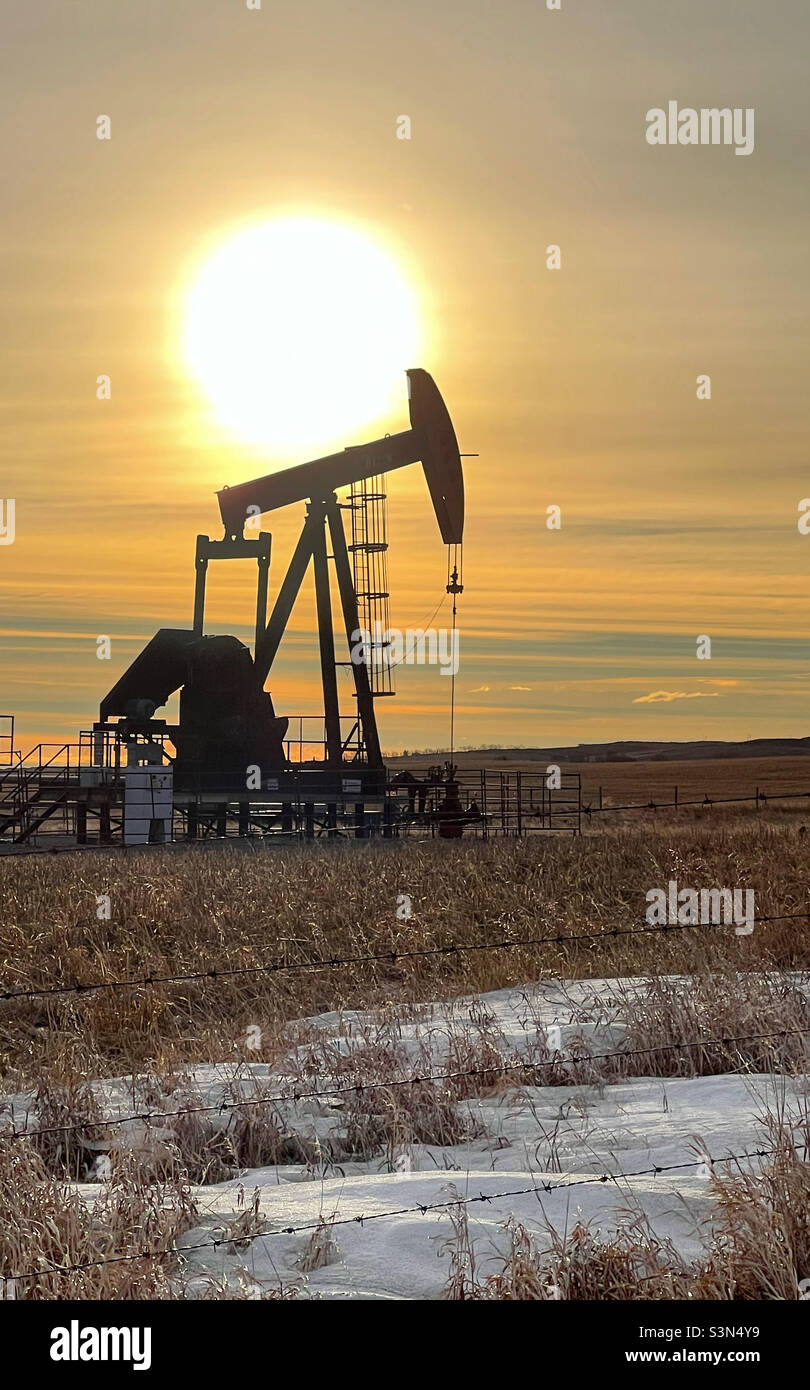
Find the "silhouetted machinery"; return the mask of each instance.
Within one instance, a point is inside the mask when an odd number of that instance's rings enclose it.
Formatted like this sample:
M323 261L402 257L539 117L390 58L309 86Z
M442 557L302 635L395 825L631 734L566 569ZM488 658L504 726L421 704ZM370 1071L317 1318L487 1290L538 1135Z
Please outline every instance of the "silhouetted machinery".
M459 449L450 416L432 377L422 369L407 372L411 429L218 492L225 533L221 541L197 536L194 617L191 629L160 629L102 701L94 735L100 748L110 742L138 745L138 762L150 761L149 748L174 766L174 789L212 794L244 792L248 769L261 769L260 788L277 788L282 795L290 765L285 748L289 720L276 712L266 685L310 561L314 572L324 713L323 757L307 760L307 770L336 779L350 771L350 792L358 798L382 785L383 764L376 721L372 653L366 649L358 661L356 636L361 627L356 578L335 489L366 487L367 481L421 461L443 541L457 557L463 534L464 492ZM254 652L234 636L204 635L205 579L210 560L254 558L258 569ZM271 534L254 530L261 515L301 501L307 504L302 532L267 618ZM329 563L332 559L346 641L356 649L354 661L336 663ZM356 705L349 734L344 733L338 701L337 664L351 669ZM178 725L155 719L155 712L180 690ZM367 537L350 549L368 552L385 548ZM454 578L450 593L461 592L453 563Z

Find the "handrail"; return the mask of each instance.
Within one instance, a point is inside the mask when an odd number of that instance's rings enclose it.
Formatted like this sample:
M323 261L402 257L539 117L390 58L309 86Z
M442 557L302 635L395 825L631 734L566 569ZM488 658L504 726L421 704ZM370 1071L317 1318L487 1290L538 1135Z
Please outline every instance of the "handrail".
M16 817L23 816L31 800L30 791L39 782L41 790L43 772L52 769L51 775L53 779L63 776L69 778L71 771L70 751L71 745L67 743L41 742L36 745L24 756L18 753L17 765L8 768L12 774L11 785L4 795L0 796L0 805L5 809L6 815L12 814ZM58 757L67 752L67 761L60 765L54 766ZM55 751L43 761L43 751L52 747Z

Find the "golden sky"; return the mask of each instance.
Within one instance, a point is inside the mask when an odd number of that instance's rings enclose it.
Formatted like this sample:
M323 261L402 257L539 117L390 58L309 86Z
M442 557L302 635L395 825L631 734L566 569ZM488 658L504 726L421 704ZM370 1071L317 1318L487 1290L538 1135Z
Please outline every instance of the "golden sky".
M307 459L310 454L250 445L221 424L182 355L180 324L186 290L205 257L238 230L287 214L357 227L399 265L418 299L425 333L421 361L440 385L466 452L467 514L456 735L458 744L555 744L611 738L749 737L805 734L810 538L797 530L798 502L810 493L807 445L808 10L804 0L565 0L552 12L542 0L416 0L403 6L384 0L268 0L250 11L243 0L34 0L4 15L2 437L0 497L16 499L16 540L0 548L0 711L17 713L20 745L73 738L97 716L98 702L158 627L191 625L195 534L221 535L214 489ZM389 495L391 621L401 628L423 625L443 596L446 560L420 468L393 475ZM405 667L379 717L387 749L447 744L449 683L436 668ZM741 159L730 146L649 146L645 112L675 99L683 106L755 108L756 149ZM271 677L277 713L318 710L313 613L308 592ZM249 564L211 567L209 629L249 635L252 571ZM296 506L269 518L277 582L302 519ZM376 434L408 427L403 401L380 413ZM324 441L323 453L370 437L365 421L359 434ZM112 636L112 660L96 660L97 635ZM695 658L700 634L712 636L712 660ZM696 378L710 374L712 400L697 400ZM546 507L562 508L561 530L546 530ZM561 269L546 269L547 245L561 246ZM98 375L111 376L111 399L96 399ZM95 138L100 113L110 116L111 140ZM410 116L411 139L397 139L397 117Z

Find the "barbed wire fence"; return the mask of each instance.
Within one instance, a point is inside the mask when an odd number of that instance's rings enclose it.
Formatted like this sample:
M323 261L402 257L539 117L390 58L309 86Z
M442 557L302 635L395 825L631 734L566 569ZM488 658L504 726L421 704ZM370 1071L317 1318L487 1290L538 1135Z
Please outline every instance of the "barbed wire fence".
M637 1058L699 1050L729 1049L748 1043L810 1036L810 1028L796 1027L710 1038L676 1039L661 1045L596 1053L565 1048L540 1061L515 1058L490 1066L419 1072L404 1077L303 1090L294 1085L275 1094L199 1105L185 1105L172 1110L133 1110L129 1113L36 1128L17 1128L13 1118L5 1135L13 1142L32 1141L59 1133L80 1135L97 1146L101 1134L138 1121L150 1127L189 1116L229 1114L247 1109L316 1100L331 1100L424 1085L450 1086L463 1081L513 1077L524 1085L578 1064L587 1068L603 1063L623 1064ZM149 975L0 991L0 1003L69 995L84 995L104 990L155 988L188 982L211 983L225 979L327 969L475 952L567 946L630 936L645 936L718 927L719 923L675 923L626 928L606 927L591 932L502 938L482 943L452 943L413 950L389 950L363 955L323 958L298 962L272 962L255 967L215 967L169 975ZM693 1161L628 1172L604 1173L568 1182L533 1181L528 1187L330 1220L330 1226L365 1225L375 1221L465 1207L472 1204L598 1183L620 1184L623 1180L705 1165L706 1154ZM176 1242L162 1250L147 1249L75 1264L46 1266L33 1271L1 1276L4 1296L23 1282L142 1259L182 1258L191 1251L234 1245L235 1236L186 1245ZM250 1239L309 1233L318 1229L321 1221L253 1233ZM754 916L751 925L810 918L810 910ZM747 1153L707 1159L712 1164L766 1157L776 1149L758 1149ZM562 1026L581 1026L576 1019Z
M604 789L601 784L598 788L598 805L592 802L582 803L582 814L588 817L621 812L673 809L677 810L691 807L710 808L736 804L753 804L757 810L770 803L798 800L810 801L810 791L782 791L773 789L766 791L757 786L751 795L721 796L705 792L703 796L684 799L680 797L678 784L674 786L674 800L657 801L653 798L646 802L620 804L604 803Z
M693 1160L618 1173L602 1173L566 1182L539 1181L525 1187L449 1199L435 1203L419 1204L330 1220L330 1227L358 1226L362 1228L377 1222L410 1215L422 1215L515 1197L548 1194L556 1190L615 1183L618 1187L623 1180L642 1177L656 1177L664 1173L715 1164L738 1163L755 1158L766 1158L778 1152L775 1147L722 1156L702 1155ZM247 1240L312 1233L321 1228L322 1222L317 1221L254 1232L249 1236L232 1235L187 1245L174 1244L158 1251L152 1248L63 1266L46 1266L33 1271L0 1276L4 1286L4 1298L7 1286L58 1275L65 1275L108 1265L146 1259L163 1259L243 1243Z
M577 1055L566 1056L567 1049L559 1049L547 1060L522 1061L517 1057L493 1065L415 1074L373 1082L350 1082L343 1086L304 1090L295 1087L271 1096L262 1096L195 1106L183 1106L173 1110L136 1111L97 1120L83 1120L33 1129L16 1129L13 1125L5 1132L12 1141L40 1138L56 1134L92 1132L118 1128L133 1122L142 1122L149 1125L194 1115L219 1115L252 1108L318 1100L336 1099L429 1084L446 1084L475 1079L515 1076L522 1073L541 1075L572 1065L587 1067L599 1062L624 1061L680 1051L727 1049L748 1042L810 1036L809 1026L778 1029L712 1038L668 1041L664 1044L592 1054L586 1050ZM558 1027L582 1027L581 1023L572 1021L568 1023L548 1025Z
M147 975L0 991L0 1002L75 994L85 995L95 992L128 988L155 988L175 984L202 983L224 979L299 972L378 963L394 964L410 959L450 956L465 953L516 949L552 945L572 945L580 942L609 941L621 938L706 929L716 930L718 926L743 926L742 922L706 923L678 922L623 929L606 927L593 932L524 937L505 937L495 941L479 943L451 943L412 950L393 948L380 952L354 956L319 958L297 962L270 962L264 965L239 967L214 967L171 975ZM810 911L751 916L744 925L766 924L780 921L810 919Z

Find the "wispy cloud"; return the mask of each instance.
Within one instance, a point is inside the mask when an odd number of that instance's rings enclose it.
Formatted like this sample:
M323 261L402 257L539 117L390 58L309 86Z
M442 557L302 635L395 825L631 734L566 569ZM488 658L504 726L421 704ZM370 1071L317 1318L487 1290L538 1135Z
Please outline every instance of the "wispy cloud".
M661 690L653 692L635 699L631 703L663 703L700 698L711 698L719 696L720 691L701 692L665 691Z

